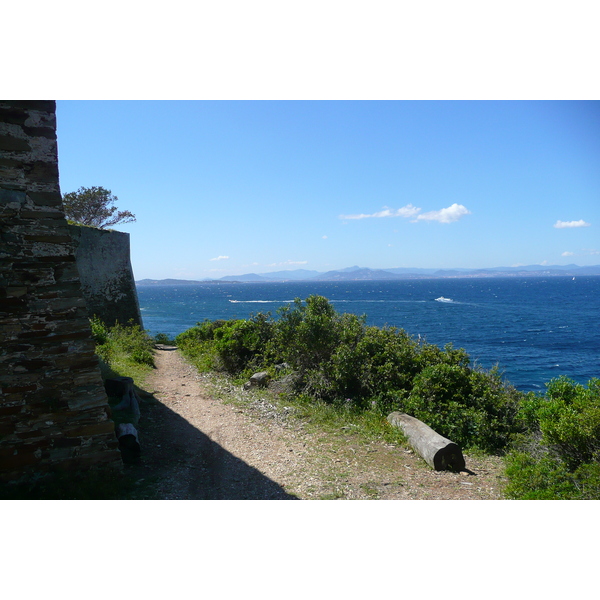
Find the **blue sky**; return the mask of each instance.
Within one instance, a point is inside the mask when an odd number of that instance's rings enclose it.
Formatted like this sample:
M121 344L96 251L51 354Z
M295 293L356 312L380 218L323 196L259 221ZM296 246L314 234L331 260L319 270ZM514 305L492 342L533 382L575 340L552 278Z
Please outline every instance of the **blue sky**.
M600 264L600 102L585 101L57 101L60 182L62 193L96 185L110 189L119 199L118 208L132 210L138 221L115 227L131 234L132 263L136 278L176 278L191 279L302 268L323 271L356 265L374 268L411 267L471 268L536 264Z

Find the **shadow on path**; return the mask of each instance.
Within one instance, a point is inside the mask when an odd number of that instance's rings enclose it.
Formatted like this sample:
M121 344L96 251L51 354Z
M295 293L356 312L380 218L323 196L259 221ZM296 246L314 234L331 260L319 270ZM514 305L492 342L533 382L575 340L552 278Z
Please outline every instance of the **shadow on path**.
M157 479L156 488L159 499L254 500L279 499L299 499L289 494L278 484L225 449L149 393L139 390L141 415L138 431L141 450L140 464L128 466L141 478Z

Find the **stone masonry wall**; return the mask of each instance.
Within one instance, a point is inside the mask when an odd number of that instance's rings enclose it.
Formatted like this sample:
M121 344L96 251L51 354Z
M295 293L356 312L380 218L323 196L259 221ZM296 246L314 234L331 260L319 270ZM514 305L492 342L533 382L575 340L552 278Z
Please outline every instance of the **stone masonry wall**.
M112 421L107 417L108 403L98 365L74 254L74 244L63 212L58 175L55 105L54 101L0 101L0 480L9 481L27 478L55 467L80 470L93 465L110 465L118 468L122 464Z
M131 322L143 327L132 268L130 260L130 250L129 233L70 225L69 229L75 244L75 255L84 297L90 317L96 315L108 326L112 326L117 321L124 325Z

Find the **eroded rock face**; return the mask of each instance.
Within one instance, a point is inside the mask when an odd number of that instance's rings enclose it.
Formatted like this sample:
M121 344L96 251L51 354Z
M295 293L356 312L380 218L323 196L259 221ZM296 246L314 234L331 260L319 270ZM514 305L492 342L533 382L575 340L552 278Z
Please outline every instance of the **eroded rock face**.
M57 467L83 469L93 465L121 466L113 422L107 417L108 404L96 356L75 258L73 241L63 212L58 175L55 105L54 101L0 101L0 480L14 480Z

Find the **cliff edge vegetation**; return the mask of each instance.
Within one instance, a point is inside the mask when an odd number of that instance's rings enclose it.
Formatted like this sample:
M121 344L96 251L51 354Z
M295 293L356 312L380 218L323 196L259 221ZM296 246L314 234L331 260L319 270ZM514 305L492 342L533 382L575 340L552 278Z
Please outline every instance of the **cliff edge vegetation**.
M563 378L549 382L547 394L522 393L505 381L497 369L487 371L473 366L466 351L446 345L443 349L410 336L402 328L366 326L364 317L336 312L327 299L320 296L311 296L278 310L278 319L261 312L245 320L205 321L179 335L175 342L202 372L214 370L227 373L241 383L258 371L266 372L287 402L324 407L330 415L354 413L383 431L390 427L385 418L392 411L409 413L469 451L505 456L510 484L505 491L510 498L548 498L579 499L600 498L600 452L600 387L595 379L585 387Z

